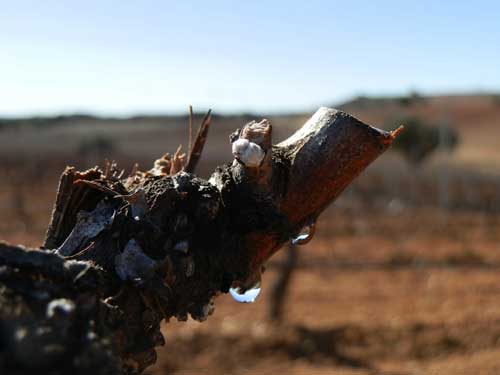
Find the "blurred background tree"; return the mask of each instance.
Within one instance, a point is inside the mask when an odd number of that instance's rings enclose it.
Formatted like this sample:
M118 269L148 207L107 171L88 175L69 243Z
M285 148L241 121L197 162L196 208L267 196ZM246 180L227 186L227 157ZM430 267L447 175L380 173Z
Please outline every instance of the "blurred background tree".
M286 252L286 258L280 266L278 272L278 277L271 287L271 291L269 295L268 308L268 316L269 320L275 323L282 323L284 320L284 308L292 280L292 276L298 265L299 261L299 255L296 246L289 243Z
M393 145L393 149L401 153L406 160L415 166L419 165L423 162L438 149L445 151L451 151L456 148L459 142L459 137L456 130L444 124L430 124L423 121L416 117L411 117L400 121L404 126L404 130Z
M114 151L116 151L116 146L112 138L102 134L95 134L95 135L87 137L81 140L79 144L77 149L77 153L79 157L86 161L87 165L96 165L103 162L103 160L113 154Z

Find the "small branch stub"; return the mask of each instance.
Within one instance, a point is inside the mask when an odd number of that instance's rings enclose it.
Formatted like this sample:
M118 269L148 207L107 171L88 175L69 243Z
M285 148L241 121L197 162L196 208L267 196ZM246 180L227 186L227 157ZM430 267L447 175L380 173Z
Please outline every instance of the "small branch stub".
M265 156L265 153L259 145L244 138L240 138L232 144L232 152L235 159L242 163L249 168L259 168Z
M247 124L231 139L232 143L232 151L234 158L232 174L235 179L243 181L257 191L269 191L272 174L272 127L270 123L266 118L258 122L253 121Z

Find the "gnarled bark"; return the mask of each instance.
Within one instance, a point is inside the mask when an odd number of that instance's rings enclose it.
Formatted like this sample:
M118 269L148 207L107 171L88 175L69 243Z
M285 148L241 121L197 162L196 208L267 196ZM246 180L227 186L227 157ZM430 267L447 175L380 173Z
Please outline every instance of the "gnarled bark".
M101 374L115 373L132 374L139 373L156 360L155 346L165 344L159 329L161 320L171 318L204 320L214 311L214 297L232 287L249 288L258 280L264 262L304 226L314 221L362 170L389 147L397 132L385 132L368 126L342 112L322 107L299 131L282 143L272 147L272 127L266 120L250 123L231 136L234 158L233 163L218 168L208 182L179 169L183 159L178 151L172 159L167 155L157 161L153 169L145 172L135 171L125 179L113 163L104 172L96 168L81 173L69 167L62 175L51 222L43 248L32 250L0 243L0 369L16 373L44 370L57 373L94 371ZM208 117L199 132L187 168L192 171L201 152L208 127Z

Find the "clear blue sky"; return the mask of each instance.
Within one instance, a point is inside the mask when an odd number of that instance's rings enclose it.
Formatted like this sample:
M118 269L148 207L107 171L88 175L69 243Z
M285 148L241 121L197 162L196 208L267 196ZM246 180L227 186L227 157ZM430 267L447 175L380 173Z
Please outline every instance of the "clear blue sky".
M217 112L252 111L266 112L311 110L319 105L332 104L360 94L403 94L413 89L426 93L500 90L500 1L494 1L277 1L100 1L0 0L0 116L8 116L80 111L117 115L151 112L184 112L190 103L200 110L211 107Z

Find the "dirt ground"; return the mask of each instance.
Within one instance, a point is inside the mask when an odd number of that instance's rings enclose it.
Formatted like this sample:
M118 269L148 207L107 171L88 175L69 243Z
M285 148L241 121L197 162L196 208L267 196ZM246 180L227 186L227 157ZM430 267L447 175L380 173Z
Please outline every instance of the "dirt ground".
M276 373L307 374L500 374L500 256L498 241L498 218L491 219L486 226L482 215L456 214L444 219L435 210L404 210L395 217L384 218L378 213L371 213L353 223L349 213L332 211L328 219L321 222L318 237L300 250L300 266L293 278L284 321L278 325L268 320L269 291L280 265L279 259L273 261L264 276L262 294L254 304L238 304L228 296L219 297L214 315L205 323L172 323L165 326L167 346L159 351L160 360L150 374L272 374ZM361 233L335 230L335 222L355 226L364 225ZM456 231L465 232L464 236L456 236Z
M293 275L282 323L269 321L270 290L285 260L285 250L271 260L263 277L262 292L254 304L238 304L227 294L218 298L214 315L203 323L170 321L163 329L168 344L158 350L158 362L147 374L343 374L438 375L500 374L500 188L500 183L493 177L500 155L493 144L499 137L480 135L465 125L476 111L484 113L483 104L472 101L470 111L459 116L453 106L451 112L465 138L446 170L450 173L445 186L451 197L443 202L439 175L445 170L433 161L417 174L391 155L385 156L363 176L320 219L316 236L308 245L299 248L299 267ZM95 161L75 156L73 146L65 141L59 153L52 142L88 132L78 124L73 132L54 129L42 136L9 130L0 131L0 143L6 146L1 153L0 208L7 219L0 222L0 238L10 242L36 246L41 243L49 217L59 174L67 160L82 167ZM164 133L152 125L139 133L135 145L122 133L116 158L127 166L136 154L142 160L151 160L160 148ZM207 144L206 169L227 156L215 153L225 147L227 133L231 126L223 125L211 135ZM366 121L380 125L384 118L376 111L357 106L357 114ZM491 122L491 134L499 134L500 110L495 109ZM489 171L490 177L483 179L470 172L472 164ZM282 135L297 127L304 116L299 117L289 127L279 126ZM176 127L174 138L165 137L171 143L178 143L179 135ZM435 104L445 109L451 106L447 101ZM431 106L426 115L436 115L437 109ZM9 154L7 146L15 149L15 157ZM478 122L484 131L487 118ZM10 143L14 134L25 134ZM421 111L419 104L408 111ZM35 139L44 139L42 146L36 144ZM144 149L150 139L154 147ZM481 138L486 146L480 152Z

